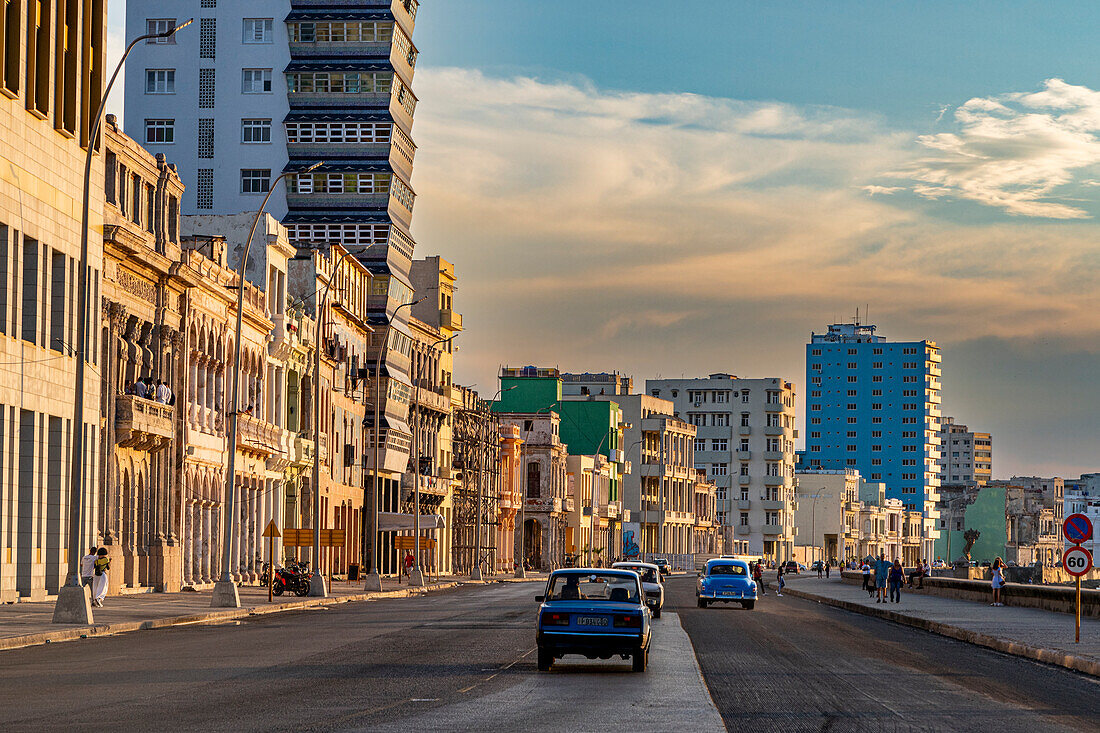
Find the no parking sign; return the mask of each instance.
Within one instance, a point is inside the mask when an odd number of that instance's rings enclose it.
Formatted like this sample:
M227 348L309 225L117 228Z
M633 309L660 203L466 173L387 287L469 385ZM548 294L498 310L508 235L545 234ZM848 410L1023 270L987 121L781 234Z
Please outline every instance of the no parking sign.
M1081 513L1074 513L1065 518L1063 526L1063 535L1070 542L1074 544L1080 544L1088 541L1092 538L1093 530L1093 526L1089 517Z

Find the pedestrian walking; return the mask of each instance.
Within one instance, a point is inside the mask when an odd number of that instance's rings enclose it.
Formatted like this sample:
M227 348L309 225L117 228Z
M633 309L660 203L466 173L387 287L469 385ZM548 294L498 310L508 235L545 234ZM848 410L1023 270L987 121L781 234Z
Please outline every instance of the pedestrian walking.
M871 585L871 567L865 558L860 568L862 575L863 584L862 587L868 594L869 598L874 595L874 590Z
M752 574L758 589L761 597L766 595L766 591L763 582L763 571L761 562L757 561L753 566Z
M818 561L817 570L818 578L821 579L823 578L824 568L824 561Z
M1002 589L1005 585L1004 572L1004 561L998 556L992 566L992 577L991 581L993 592L993 601L992 606L1000 607L1004 605L1002 601Z
M106 595L108 586L110 562L106 548L99 548L93 566L93 580L92 585L93 605L99 607L103 607L103 600Z
M97 556L98 547L92 547L86 555L81 558L80 567L82 585L91 587L93 582L94 574L94 566Z
M896 557L888 572L889 592L889 599L896 603L900 603L901 595L901 588L905 580L904 570L899 560Z
M886 591L888 577L891 567L891 563L885 559L885 553L880 553L879 559L876 562L874 567L875 575L875 584L877 592L877 603L887 602Z
M776 597L782 597L782 590L785 586L785 582L783 578L784 573L783 571L783 567L780 563L777 570L777 586Z
M830 566L827 562L825 565L825 578L829 580L830 574Z
M411 552L407 550L404 559L403 563L404 567L404 573L407 578L411 575L411 570L415 562L415 558Z

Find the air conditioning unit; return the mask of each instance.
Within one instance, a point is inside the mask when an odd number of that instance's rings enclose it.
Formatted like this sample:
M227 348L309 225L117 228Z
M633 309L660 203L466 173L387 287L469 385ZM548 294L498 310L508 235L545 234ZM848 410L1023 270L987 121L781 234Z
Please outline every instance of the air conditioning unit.
M697 408L702 406L702 402L698 401L696 401L693 403L695 408Z

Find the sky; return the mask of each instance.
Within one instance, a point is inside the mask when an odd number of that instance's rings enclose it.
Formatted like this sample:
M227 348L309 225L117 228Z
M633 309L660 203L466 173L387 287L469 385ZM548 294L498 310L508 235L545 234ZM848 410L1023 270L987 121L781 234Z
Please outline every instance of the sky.
M804 346L812 332L859 315L891 340L935 339L943 353L943 413L994 436L994 475L1075 475L1100 469L1093 457L1099 434L1100 289L1100 85L1091 30L1100 23L1100 5L1084 2L787 2L607 0L422 0L414 40L418 47L414 234L420 255L439 254L455 263L460 289L454 301L468 328L457 340L455 378L492 394L498 366L536 364L571 371L617 370L632 375L639 391L647 377L698 376L721 371L748 377L781 376L805 386ZM114 47L121 45L121 2L110 9Z

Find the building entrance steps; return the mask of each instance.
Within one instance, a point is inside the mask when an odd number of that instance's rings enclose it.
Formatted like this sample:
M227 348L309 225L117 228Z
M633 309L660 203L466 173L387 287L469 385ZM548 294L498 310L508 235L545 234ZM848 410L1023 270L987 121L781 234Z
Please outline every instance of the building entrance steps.
M903 589L900 603L878 603L858 586L845 583L835 576L827 581L814 576L785 576L784 594L815 601L858 613L874 616L1006 653L1064 667L1100 677L1100 619L1081 618L1081 643L1074 643L1074 619L1072 615L1038 609L1007 606L993 608L987 603L910 593ZM775 602L780 601L770 594L768 598ZM774 589L773 580L766 584Z
M47 600L0 605L0 650L141 630L163 628L177 625L221 623L248 616L350 602L409 596L448 589L463 584L478 584L464 577L452 576L433 577L424 587L411 587L403 580L399 583L392 577L382 578L382 592L364 592L362 582L346 583L338 579L330 585L328 598L301 598L285 595L268 602L266 587L247 585L238 587L241 608L211 608L211 589L194 592L128 594L106 597L103 607L93 608L93 625L52 623L56 597ZM508 574L499 573L479 583L519 582ZM545 583L546 575L530 572L526 581Z

